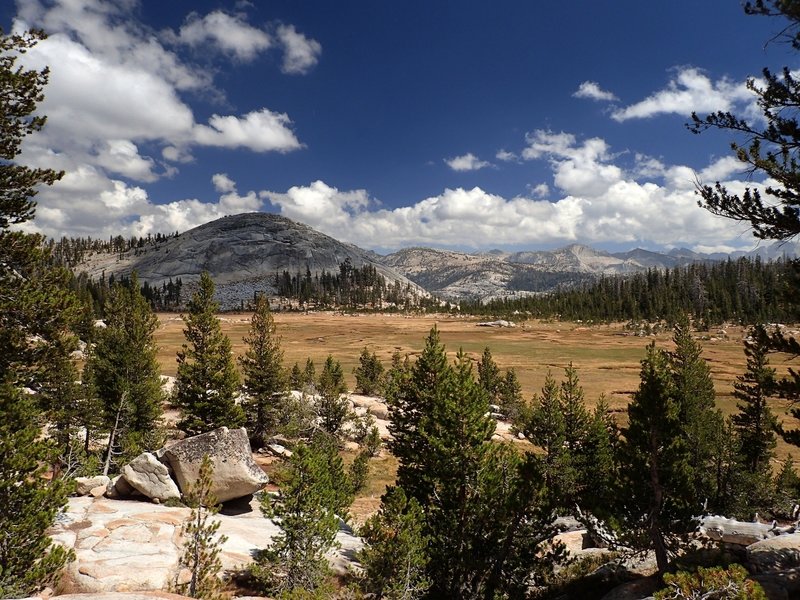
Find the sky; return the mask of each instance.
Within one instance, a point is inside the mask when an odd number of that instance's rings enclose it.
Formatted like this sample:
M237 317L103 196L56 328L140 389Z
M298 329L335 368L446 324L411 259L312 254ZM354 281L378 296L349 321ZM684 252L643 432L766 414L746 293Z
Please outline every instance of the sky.
M532 2L528 0L257 0L5 0L0 6L0 24L5 32L41 28L50 36L19 59L25 67L51 69L40 112L49 118L43 131L26 138L21 163L65 170L64 179L39 193L36 219L26 226L49 236L127 236L184 231L224 215L256 211L278 213L342 240L383 253L414 245L475 251L549 249L577 243L608 250L689 248L698 252L751 249L757 243L745 226L712 215L697 206L696 183L721 181L733 192L765 183L744 172L730 153L731 133L715 130L697 136L685 128L691 114L727 109L758 123L759 115L746 82L764 69L798 68L798 56L787 44L771 41L784 24L780 19L746 16L738 0L647 2Z

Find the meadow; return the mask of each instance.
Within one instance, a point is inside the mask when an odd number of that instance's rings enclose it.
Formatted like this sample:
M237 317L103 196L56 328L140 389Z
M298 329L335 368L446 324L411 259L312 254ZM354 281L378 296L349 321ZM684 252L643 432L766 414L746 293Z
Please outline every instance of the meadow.
M606 397L620 424L625 422L625 409L638 385L641 359L649 342L668 349L672 348L670 331L642 337L625 330L622 324L595 325L531 320L517 322L514 328L478 327L479 319L447 315L420 315L410 316L387 314L348 315L330 312L304 314L277 312L274 316L288 368L298 361L302 367L309 356L319 371L329 353L340 361L351 389L356 384L352 373L363 347L375 352L387 368L395 351L414 357L421 351L426 335L435 324L449 353L454 359L459 347L476 362L487 345L501 369L514 367L527 400L541 389L548 369L559 382L565 368L571 361L578 370L588 406L592 406L602 394ZM703 348L703 355L709 363L717 394L717 403L726 415L736 411L736 402L731 393L735 377L744 372L745 364L742 342L747 330L738 326L727 326L696 334ZM162 373L174 376L176 371L176 353L183 342L183 322L177 314L161 314L157 338ZM243 340L249 329L250 313L227 313L220 316L222 328L232 341L234 354L238 356L246 350ZM800 425L788 416L786 403L775 399L773 409L789 428ZM797 449L779 442L778 455L784 457L793 450L795 455L800 455ZM771 363L780 370L786 369L787 360L775 356Z

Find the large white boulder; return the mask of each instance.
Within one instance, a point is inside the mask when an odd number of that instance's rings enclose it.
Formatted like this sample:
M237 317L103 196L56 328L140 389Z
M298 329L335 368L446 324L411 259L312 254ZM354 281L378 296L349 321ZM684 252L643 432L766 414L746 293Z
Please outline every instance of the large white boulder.
M178 499L182 496L177 486L170 476L169 471L166 466L162 463L151 453L145 452L134 459L127 465L121 469L121 473L125 480L135 489L149 498L162 502L169 499Z
M247 432L244 428L229 430L226 426L213 431L183 440L164 448L161 454L162 460L169 464L181 490L185 493L189 486L197 480L201 463L204 455L208 455L213 465L212 490L218 501L222 502L252 494L261 489L269 482L268 477L253 460Z
M76 487L75 493L80 496L88 495L92 490L100 486L107 486L110 482L110 477L103 475L100 475L92 477L75 477Z

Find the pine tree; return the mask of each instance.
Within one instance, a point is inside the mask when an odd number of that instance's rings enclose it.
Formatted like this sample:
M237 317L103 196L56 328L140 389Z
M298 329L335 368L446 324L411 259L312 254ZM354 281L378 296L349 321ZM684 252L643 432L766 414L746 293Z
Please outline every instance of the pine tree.
M211 517L219 511L219 505L212 491L213 483L213 464L208 455L204 455L200 467L197 480L190 485L184 496L185 503L192 509L189 519L182 528L182 535L185 541L183 555L181 559L181 567L188 570L191 575L188 582L176 585L178 593L205 600L220 600L226 597L222 592L223 584L218 575L222 567L219 555L223 544L227 541L227 536L217 534L221 521L210 521Z
M703 117L693 113L690 130L697 134L713 128L743 136L744 144L734 141L731 145L734 154L746 170L763 176L768 183L762 190L757 187L746 187L742 193L732 192L718 181L714 185L700 184L697 191L701 198L701 204L713 214L748 224L755 238L766 240L790 240L800 233L800 166L797 156L800 140L796 108L800 102L800 82L792 68L784 67L778 73L765 67L761 80L749 79L747 86L755 95L761 118L749 122L729 112L719 111ZM744 3L745 13L777 17L786 21L779 37L789 41L795 51L800 50L800 15L794 2L782 0L755 0ZM800 403L800 372L790 367L787 375L776 381L776 392L794 404ZM770 350L796 356L800 355L800 341L777 330L769 338ZM800 262L796 259L790 262L791 269L784 295L786 304L794 309L800 280ZM800 434L788 432L787 442L800 443ZM793 417L800 417L800 408L794 406L790 411Z
M398 486L422 507L425 518L424 534L429 538L427 562L431 587L428 597L457 598L493 598L506 593L516 598L524 593L537 566L548 561L549 556L540 545L553 518L542 501L541 475L533 457L521 457L509 447L497 445L491 439L496 425L488 413L488 399L484 390L475 380L470 360L460 351L454 366L449 364L435 327L430 333L420 356L409 372L403 368L398 357L391 372L388 399L393 437L388 445L398 459Z
M73 440L82 421L82 413L85 408L77 367L70 355L70 350L73 346L74 337L70 336L57 342L61 346L60 351L55 353L49 369L45 373L37 394L39 405L49 425L49 435L55 443L57 450L54 454L53 477L61 476L63 469L67 469L65 475L69 477L72 464L71 455L74 448Z
M493 358L491 351L489 347L485 347L480 360L477 365L478 382L487 394L489 399L490 403L497 404L502 381L501 380L500 370Z
M53 267L43 246L43 238L10 228L33 219L37 185L50 185L62 177L64 173L44 168L32 168L15 163L25 137L41 130L47 119L37 111L50 72L25 68L17 62L25 52L46 36L39 30L0 37L0 415L0 532L0 597L24 597L54 582L70 555L62 548L53 546L46 532L66 502L64 482L57 480L49 484L43 478L44 465L52 463L51 445L40 438L40 412L31 399L18 391L22 386L47 392L48 378L44 375L57 360L63 368L71 330L79 319L80 304L66 286L70 276L67 270Z
M715 409L715 393L708 363L703 359L701 346L692 338L688 322L684 318L674 328L673 340L677 348L668 354L668 365L673 381L672 392L679 410L679 418L682 424L682 440L688 452L688 467L692 483L691 497L685 499L694 503L698 510L709 499L715 496L713 473L710 468L714 458L714 437L723 420L721 413Z
M104 407L105 429L110 432L106 461L106 473L116 448L124 448L128 456L139 454L153 440L152 436L160 425L163 397L154 335L158 325L158 319L141 293L137 276L134 272L128 284L116 283L110 289L105 309L106 328L97 333L96 345L90 356L94 388Z
M301 590L313 591L320 587L329 571L325 553L334 546L340 517L346 517L346 510L352 500L340 458L329 436L319 435L314 437L309 445L300 444L295 448L287 469L281 476L280 495L274 502L266 495L261 505L264 515L279 522L282 531L260 555L252 570L253 574L267 592L273 594Z
M522 428L520 421L525 408L521 385L514 369L510 368L506 372L500 384L498 399L501 410L506 419L517 427Z
M590 418L585 438L577 453L577 465L579 484L577 503L582 508L601 518L607 519L613 512L612 507L615 500L615 495L618 478L618 466L617 455L619 440L619 434L617 426L611 415L607 401L601 396Z
M774 456L774 452L777 442L775 433L779 423L766 402L773 392L776 377L775 370L769 366L766 330L761 327L751 330L752 341L745 341L744 350L747 360L745 373L738 377L734 385L734 397L741 402L737 403L738 412L732 418L742 442L742 459L745 467L751 474L770 472L769 462Z
M790 455L784 462L780 470L775 477L774 483L775 495L772 503L777 517L787 519L796 518L796 504L798 496L800 493L800 477L794 467L794 461Z
M375 352L370 353L368 349L364 347L359 358L359 366L353 370L356 378L356 392L366 395L374 395L382 393L384 385L384 367Z
M299 365L296 361L291 370L289 378L290 388L294 390L302 391L303 387L303 375Z
M317 411L322 429L331 436L338 438L343 435L343 428L352 415L347 398L343 395L347 392L341 365L332 355L328 355L316 386L318 395L317 404Z
M659 570L664 573L669 565L670 553L675 550L681 536L691 530L690 520L700 510L693 502L693 474L690 468L691 449L687 448L681 416L681 407L674 390L675 381L670 370L667 354L650 343L642 363L640 384L628 409L629 425L623 432L624 439L620 451L620 495L615 508L620 511L620 518L634 547L654 549Z
M178 368L175 389L175 402L182 412L183 417L178 427L190 435L197 435L223 426L238 427L244 423L244 411L234 402L239 386L239 377L232 357L230 340L222 331L216 313L219 305L214 301L214 283L207 272L203 272L197 290L188 304L189 313L183 317L186 323L184 334L187 341L177 355Z
M368 519L359 532L365 543L364 549L357 556L365 571L360 583L365 592L374 594L374 598L392 600L412 600L422 597L430 586L426 571L427 557L426 553L427 539L424 533L424 513L415 499L407 498L402 488L392 487L383 496L380 511Z
M387 401L390 412L390 420L389 429L393 437L387 444L389 449L399 462L397 474L397 485L422 505L430 496L432 492L426 470L426 465L421 462L434 451L429 446L425 433L423 421L442 392L446 383L452 376L452 371L448 364L444 348L440 341L439 330L434 326L426 339L424 348L420 356L408 372L404 373L401 367L391 369L394 375L401 381L403 385L390 385Z
M10 382L1 382L0 390L0 456L0 522L0 596L4 598L26 597L49 585L54 585L62 568L73 556L62 547L53 545L47 533L57 514L66 503L67 489L63 480L55 480L48 486L43 477L46 466L51 463L53 448L48 441L41 439L37 411L30 397L22 394Z
M244 387L248 398L244 406L247 417L247 426L252 443L257 447L263 446L268 435L275 431L280 419L280 414L285 407L285 399L287 392L287 381L283 363L283 355L268 301L264 296L259 296L256 301L255 311L252 317L249 335L242 340L249 347L239 361L244 378Z
M308 394L314 394L316 391L316 369L313 360L308 356L299 379L300 385L296 388L303 393Z
M575 455L580 449L586 437L591 417L585 406L584 393L579 381L578 372L571 361L565 369L565 377L560 386L559 401L564 418L564 444L570 455Z
M529 419L523 431L532 443L542 449L542 470L546 487L552 502L571 508L575 497L577 476L567 444L567 439L565 414L561 403L559 387L549 370L540 394L534 397Z

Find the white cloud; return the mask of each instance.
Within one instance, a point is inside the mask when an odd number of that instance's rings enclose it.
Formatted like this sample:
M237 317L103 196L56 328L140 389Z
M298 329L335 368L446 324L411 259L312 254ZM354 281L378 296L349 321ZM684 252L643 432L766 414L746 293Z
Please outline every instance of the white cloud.
M301 148L302 146L290 128L291 121L286 113L275 113L267 109L263 109L246 114L242 117L213 115L209 120L209 126L199 125L194 128L194 140L203 145L225 147L229 148L244 147L257 152L272 151L285 152Z
M281 213L292 219L309 224L317 222L325 222L328 228L349 227L354 215L363 214L370 204L369 196L365 190L358 190L343 192L320 181L316 181L308 186L294 186L284 193L271 192L267 191L261 194L274 205L281 207Z
M155 162L149 157L141 157L137 146L129 140L119 139L113 139L107 141L103 148L98 152L94 161L98 165L105 168L109 172L118 174L141 182L152 182L158 179L158 175L154 172Z
M264 31L254 27L245 22L242 15L232 15L218 10L201 17L198 13L190 13L174 39L190 46L207 48L209 43L217 47L223 52L242 61L252 61L259 53L268 49L272 43L270 36Z
M212 176L212 182L216 191L224 193L232 192L236 190L236 185L234 181L229 178L227 174L223 173L217 173Z
M518 155L512 152L508 151L504 149L500 149L496 154L496 158L501 161L506 162L515 162L519 160Z
M599 138L591 138L578 145L574 135L562 132L558 133L542 130L538 130L525 136L528 145L522 152L523 159L530 160L548 157L554 172L554 184L567 194L579 196L594 196L602 193L622 178L622 171L619 167L608 162L611 158L606 142Z
M50 36L21 57L20 62L30 68L50 67L50 79L40 109L49 118L45 130L25 139L21 160L32 166L65 169L66 177L54 186L39 191L37 220L28 226L55 236L70 233L92 236L144 230L151 221L155 232L199 224L206 218L247 210L257 210L263 203L254 191L239 196L235 189L225 190L217 203L208 204L194 200L180 200L164 208L154 205L143 188L131 182L150 183L176 174L176 163L192 162L192 149L200 146L286 152L303 147L294 133L289 116L260 106L241 115L214 114L206 123L199 123L184 95L190 91L221 98L213 83L214 70L192 62L175 50L180 37L217 45L232 58L243 61L268 48L269 41L264 32L248 25L242 17L217 13L190 17L181 33L154 31L136 19L138 0L19 0L13 29L16 33L35 26L46 29Z
M597 82L591 81L584 81L579 87L577 91L573 93L573 96L579 98L590 99L598 101L615 101L619 99L611 92L602 89Z
M452 170L461 172L478 170L483 168L491 166L491 163L479 159L473 153L467 153L467 154L444 160L444 161Z
M278 27L277 34L284 50L284 56L282 66L282 72L289 74L305 74L317 64L322 50L321 43L298 32L293 25L282 25Z
M530 194L535 198L546 198L550 194L550 190L549 186L545 183L541 183L534 186L529 186Z
M677 75L670 80L666 88L655 93L640 101L612 112L612 118L620 122L632 119L647 118L661 114L672 113L687 117L694 111L701 113L730 110L735 104L752 101L754 97L752 92L746 88L746 82L736 82L723 78L715 82L697 68L686 67L678 70Z
M697 206L697 199L693 189L671 189L665 185L638 182L619 170L620 178L597 186L587 185L585 195L568 194L549 200L527 197L504 198L477 187L470 189L448 189L438 195L423 199L409 206L393 209L374 209L365 190L341 191L319 180L308 186L294 186L285 193L269 191L262 193L283 215L303 222L337 238L369 248L392 249L413 245L489 248L501 244L534 248L547 244L564 244L573 242L660 245L680 244L685 246L712 245L725 241L736 248L746 247L749 239L742 235L743 228L715 217ZM547 186L543 184L531 191L543 194Z

